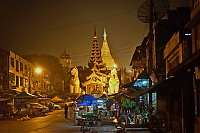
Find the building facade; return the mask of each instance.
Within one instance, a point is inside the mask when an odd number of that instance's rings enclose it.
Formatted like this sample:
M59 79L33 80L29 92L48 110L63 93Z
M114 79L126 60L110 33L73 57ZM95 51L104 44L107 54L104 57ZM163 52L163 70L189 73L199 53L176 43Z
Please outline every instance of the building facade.
M145 42L146 46L144 47L140 46L141 50L139 51L149 51L146 54L146 60L148 61L148 65L143 65L145 64L143 58L137 58L141 62L143 61L142 65L148 67L147 72L151 82L152 82L144 93L139 94L138 96L142 96L149 93L149 105L151 104L153 96L152 95L154 92L156 95L156 102L155 106L154 111L158 112L162 112L167 121L168 129L171 132L182 132L187 133L194 132L195 118L195 103L194 99L196 99L194 86L196 86L194 78L194 65L198 65L198 63L194 61L197 57L194 59L193 55L191 51L193 44L191 40L191 33L189 28L185 27L186 23L190 20L190 11L188 7L182 8L177 8L177 10L168 11L167 20L162 20L157 23L153 31L153 40L148 36ZM138 61L135 58L136 62L132 61L133 69ZM141 52L140 57L143 57ZM151 113L151 110L148 112Z
M49 71L43 67L38 64L33 64L24 59L20 56L11 51L1 50L0 51L0 64L1 86L1 96L6 97L10 95L13 95L20 92L25 91L31 93L35 92L33 91L37 91L40 93L49 94L54 93L58 91L63 91L64 83L62 79L58 76L53 74ZM37 68L40 67L41 71L37 74L36 69Z

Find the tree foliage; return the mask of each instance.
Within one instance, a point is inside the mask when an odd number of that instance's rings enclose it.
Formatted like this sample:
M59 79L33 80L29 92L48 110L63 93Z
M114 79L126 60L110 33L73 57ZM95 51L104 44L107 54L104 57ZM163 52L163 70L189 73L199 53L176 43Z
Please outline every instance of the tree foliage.
M130 108L134 108L136 106L136 102L129 100L131 99L122 98L122 107L126 108L126 109Z
M46 54L33 54L29 55L24 55L23 57L30 62L34 64L38 64L37 63L42 66L49 70L50 71L55 74L57 74L62 78L66 77L65 76L64 69L61 65L58 58L54 56Z

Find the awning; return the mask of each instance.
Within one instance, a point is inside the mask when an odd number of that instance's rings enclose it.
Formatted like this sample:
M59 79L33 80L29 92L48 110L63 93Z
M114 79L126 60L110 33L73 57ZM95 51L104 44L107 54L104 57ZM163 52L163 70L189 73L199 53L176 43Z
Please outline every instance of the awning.
M38 97L27 92L24 91L22 92L21 93L14 96L12 96L9 98L16 99L33 99L38 98Z
M129 88L133 87L134 83L135 85L136 79L135 81L127 83L127 84L122 85L121 89L122 88Z
M170 77L172 78L165 79L158 82L152 86L145 90L140 91L136 92L130 92L122 94L122 96L124 96L130 99L133 99L143 95L147 93L156 92L154 91L161 90L171 87L171 84L172 86L174 82L175 84L175 79L174 77Z
M125 93L124 95L126 98L133 99L145 94L146 92L146 90L142 90L142 91L135 92Z
M170 88L174 85L172 84L177 82L174 81L176 80L175 77L170 77L170 78L162 80L158 82L152 86L147 89L146 93L153 92L165 89Z
M137 80L138 79L148 79L150 75L147 73L146 69L144 70L138 75L137 79L136 79L132 82L127 83L121 86L123 87L120 88L132 88Z
M45 96L43 96L36 91L31 95L34 95L38 97L39 98L45 98Z
M10 98L0 98L0 102L10 100Z

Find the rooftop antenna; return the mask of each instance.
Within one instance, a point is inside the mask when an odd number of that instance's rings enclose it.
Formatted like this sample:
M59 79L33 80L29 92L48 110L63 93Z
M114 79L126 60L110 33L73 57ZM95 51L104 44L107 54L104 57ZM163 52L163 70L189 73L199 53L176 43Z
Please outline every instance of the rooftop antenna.
M142 22L145 23L150 23L150 21L155 22L159 21L162 18L166 15L168 10L169 10L170 5L168 0L148 0L144 2L139 8L137 14L138 19ZM152 21L151 19L152 16Z

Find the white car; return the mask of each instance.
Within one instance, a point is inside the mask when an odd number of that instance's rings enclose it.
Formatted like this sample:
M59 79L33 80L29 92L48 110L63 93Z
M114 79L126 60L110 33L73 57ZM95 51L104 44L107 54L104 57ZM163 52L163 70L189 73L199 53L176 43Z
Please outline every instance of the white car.
M57 110L61 110L62 108L60 105L54 104L54 109Z
M41 113L45 113L49 112L49 108L47 106L39 104L40 103L30 103L30 108L32 109L36 109L40 111Z

